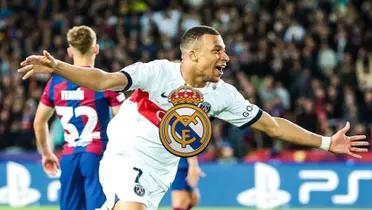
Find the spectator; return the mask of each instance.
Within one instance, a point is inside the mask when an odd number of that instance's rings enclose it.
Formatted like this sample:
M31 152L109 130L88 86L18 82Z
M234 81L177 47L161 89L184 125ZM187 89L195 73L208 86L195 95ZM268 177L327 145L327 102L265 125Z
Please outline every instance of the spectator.
M358 81L359 89L363 91L364 90L368 90L372 89L372 52L368 52L368 56L363 48L359 52L356 63L356 74Z
M205 24L218 28L226 42L226 48L232 57L223 79L235 85L251 101L277 115L285 115L294 120L302 120L305 106L303 100L313 104L314 121L320 124L314 128L325 134L334 130L337 124L346 120L351 120L363 125L370 136L372 128L371 118L372 60L371 44L370 10L372 3L368 1L309 1L305 0L293 1L240 1L220 0L208 5L209 1L191 0L163 1L124 1L120 0L104 1L58 1L53 3L45 0L25 2L19 1L0 1L0 150L12 148L35 150L33 136L28 133L28 120L35 114L32 105L39 97L48 77L38 77L28 81L21 81L14 71L24 56L46 49L61 60L68 60L64 49L66 41L64 35L71 26L85 24L90 26L99 32L101 51L96 63L97 67L117 70L121 67L140 60L145 62L157 58L166 58L170 59L179 57L178 43L173 38L194 24ZM222 129L217 139L211 143L208 155L205 159L216 160L216 154L220 154L221 143L228 138L236 157L241 157L248 153L263 147L270 147L269 141L264 141L265 136L259 135L252 131L240 133L227 125L215 123ZM82 17L83 11L90 11Z

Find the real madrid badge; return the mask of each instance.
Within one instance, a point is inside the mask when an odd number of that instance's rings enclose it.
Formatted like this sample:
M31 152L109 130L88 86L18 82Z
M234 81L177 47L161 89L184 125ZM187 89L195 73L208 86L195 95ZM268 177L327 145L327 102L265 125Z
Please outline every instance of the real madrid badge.
M166 112L160 123L159 132L160 138L162 143L167 150L173 154L182 157L189 157L197 155L203 151L209 144L211 137L211 123L206 112L205 106L198 107L199 104L203 102L203 97L200 91L188 86L182 86L171 92L168 97L168 101L173 104L173 107Z

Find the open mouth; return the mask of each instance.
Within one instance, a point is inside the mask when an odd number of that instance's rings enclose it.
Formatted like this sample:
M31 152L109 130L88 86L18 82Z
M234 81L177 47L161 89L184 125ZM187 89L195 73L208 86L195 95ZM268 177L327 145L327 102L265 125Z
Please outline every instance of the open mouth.
M216 68L221 75L223 75L223 69L227 66L225 65L220 65L216 66Z

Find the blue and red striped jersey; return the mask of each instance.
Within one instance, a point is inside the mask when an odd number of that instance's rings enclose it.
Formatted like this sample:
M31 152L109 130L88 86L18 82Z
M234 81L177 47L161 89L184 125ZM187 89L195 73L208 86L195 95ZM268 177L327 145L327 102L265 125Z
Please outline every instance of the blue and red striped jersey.
M106 132L107 126L112 116L110 107L119 106L125 98L123 94L112 91L108 91L100 92L85 88L78 85L57 75L52 75L52 76L45 87L40 102L47 106L55 108L57 114L61 121L64 130L65 144L63 150L63 154L70 154L82 152L87 152L99 154L102 154L106 146L108 139Z

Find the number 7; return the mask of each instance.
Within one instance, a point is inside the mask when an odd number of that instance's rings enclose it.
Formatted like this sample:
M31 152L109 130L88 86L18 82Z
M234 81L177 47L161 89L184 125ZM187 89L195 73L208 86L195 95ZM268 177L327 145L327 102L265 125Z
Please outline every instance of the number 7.
M139 183L139 179L141 176L143 172L141 169L134 167L133 166L133 170L138 171L138 173L135 180L135 183Z

